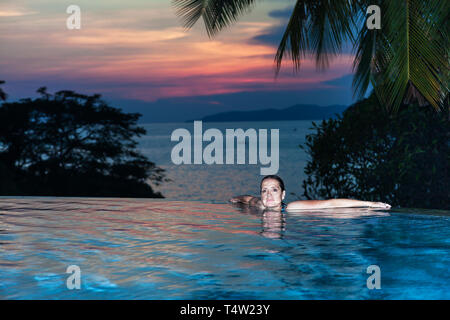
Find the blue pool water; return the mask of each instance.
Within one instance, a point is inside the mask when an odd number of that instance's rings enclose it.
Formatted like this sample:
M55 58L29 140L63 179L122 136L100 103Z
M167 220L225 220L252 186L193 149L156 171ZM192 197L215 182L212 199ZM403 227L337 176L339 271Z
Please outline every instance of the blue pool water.
M343 209L318 212L257 214L225 203L190 202L140 199L36 198L4 198L0 199L0 299L449 299L450 272L450 216L410 210L385 212L362 209ZM78 265L81 271L81 290L69 290L66 285L67 277L66 268L71 265ZM380 266L381 289L368 290L366 283L369 275L365 272L370 265Z

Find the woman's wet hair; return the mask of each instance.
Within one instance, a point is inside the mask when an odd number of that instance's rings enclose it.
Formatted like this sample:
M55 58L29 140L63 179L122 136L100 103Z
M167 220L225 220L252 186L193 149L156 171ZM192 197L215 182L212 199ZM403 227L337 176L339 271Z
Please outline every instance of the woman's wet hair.
M285 188L283 180L278 176L276 175L266 175L261 181L260 185L260 189L261 191L263 181L267 180L268 179L272 179L278 181L279 185L281 189L281 191L285 191Z

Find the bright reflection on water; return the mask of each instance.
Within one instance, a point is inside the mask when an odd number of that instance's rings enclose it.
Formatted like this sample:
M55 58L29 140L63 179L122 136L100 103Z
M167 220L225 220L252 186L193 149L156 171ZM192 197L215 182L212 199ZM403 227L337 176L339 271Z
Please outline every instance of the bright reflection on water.
M301 213L258 213L224 204L138 199L36 198L0 198L0 298L5 299L449 299L449 266L450 218L446 216L369 211L364 209ZM381 268L381 290L370 290L366 288L367 267L374 264ZM81 269L81 290L67 290L66 283L69 274L64 273L69 265L78 265Z

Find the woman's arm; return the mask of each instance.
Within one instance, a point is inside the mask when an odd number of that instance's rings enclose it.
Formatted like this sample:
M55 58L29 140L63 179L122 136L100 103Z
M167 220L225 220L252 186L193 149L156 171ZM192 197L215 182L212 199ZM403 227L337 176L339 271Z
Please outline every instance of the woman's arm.
M260 199L256 197L248 195L241 195L243 196L239 196L231 198L229 201L233 203L242 203L247 204L251 206L262 206L262 203Z
M248 204L254 197L249 195L241 195L243 196L239 196L231 198L229 201L233 203L244 203Z
M286 209L289 210L315 209L339 208L362 207L390 209L391 207L390 205L385 203L379 202L374 202L364 201L349 199L330 199L328 200L312 200L296 201L289 203Z

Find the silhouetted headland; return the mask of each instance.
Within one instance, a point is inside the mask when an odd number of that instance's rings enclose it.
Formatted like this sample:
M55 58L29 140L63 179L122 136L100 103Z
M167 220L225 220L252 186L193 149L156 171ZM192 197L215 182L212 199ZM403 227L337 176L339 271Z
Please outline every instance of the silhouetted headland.
M232 111L219 113L203 117L201 120L205 122L226 122L249 121L277 121L300 120L321 120L335 118L337 114L341 114L348 107L341 105L324 106L310 105L303 105L299 104L283 109L268 109L252 111Z

